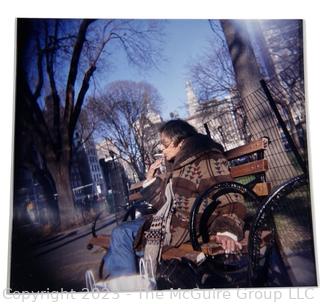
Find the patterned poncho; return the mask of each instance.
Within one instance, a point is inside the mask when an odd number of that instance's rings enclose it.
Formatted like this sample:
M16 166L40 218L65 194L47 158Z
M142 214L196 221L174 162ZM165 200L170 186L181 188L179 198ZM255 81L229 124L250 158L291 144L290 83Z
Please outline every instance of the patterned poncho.
M148 217L139 232L135 240L135 248L140 249L151 243L160 245L159 255L164 250L173 247L178 247L183 243L189 241L189 217L192 206L197 196L211 186L220 182L232 181L228 166L228 162L224 156L222 147L205 135L199 134L185 139L181 149L168 169L166 175L160 176L149 186L143 189L141 193L145 199L152 203L154 207L158 210L157 214ZM243 219L246 213L246 209L239 194L233 194L220 199L221 202L210 220L210 233L225 232L229 232L235 235L240 241L243 237ZM172 182L172 194L173 196L169 204L166 195L166 191L169 181ZM159 220L159 215L165 217ZM200 209L199 218L203 210ZM170 236L169 242L166 233Z

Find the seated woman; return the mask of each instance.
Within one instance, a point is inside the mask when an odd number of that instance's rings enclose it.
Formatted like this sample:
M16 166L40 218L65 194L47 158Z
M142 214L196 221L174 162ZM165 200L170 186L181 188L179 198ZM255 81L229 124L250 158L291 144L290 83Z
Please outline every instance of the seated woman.
M121 224L112 231L110 247L105 257L105 270L111 277L137 273L137 256L144 256L151 260L154 273L161 258L162 253L173 247L178 247L189 241L189 214L196 197L208 187L221 182L232 181L228 167L228 163L223 154L223 149L221 145L215 142L207 136L198 133L193 126L179 119L166 122L160 129L160 137L162 148L162 152L167 163L167 173L160 175L155 175L161 164L161 160L157 160L150 168L141 193L145 200L149 201L157 210L156 214ZM240 199L221 202L222 206L218 206L219 212L214 215L210 227L211 240L222 246L227 254L241 249L240 241L243 237L243 220L247 211Z

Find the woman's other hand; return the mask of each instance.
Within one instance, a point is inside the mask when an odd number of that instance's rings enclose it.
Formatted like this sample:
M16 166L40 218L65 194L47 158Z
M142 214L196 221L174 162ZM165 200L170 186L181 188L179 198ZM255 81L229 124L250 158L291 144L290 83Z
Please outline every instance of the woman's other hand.
M220 244L225 252L225 254L235 253L241 251L242 247L242 245L237 241L228 236L222 235L215 235L210 237L210 240L214 241L218 244Z

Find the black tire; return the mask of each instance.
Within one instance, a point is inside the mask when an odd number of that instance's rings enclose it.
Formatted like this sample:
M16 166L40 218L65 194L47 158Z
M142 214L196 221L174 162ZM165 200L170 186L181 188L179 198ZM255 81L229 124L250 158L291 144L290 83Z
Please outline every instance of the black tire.
M192 207L190 215L190 221L189 225L190 233L190 239L194 250L200 251L201 249L198 239L198 236L201 235L203 242L207 242L209 237L207 229L207 221L212 213L213 213L219 204L220 203L218 199L221 196L230 193L238 193L244 196L245 199L250 199L257 208L261 203L261 199L251 190L245 186L241 184L234 182L223 182L225 183L220 183L213 186L197 197ZM205 203L207 199L210 199L210 203L205 209L201 218L199 227L197 227L196 217L199 211L201 205Z
M250 258L248 275L252 286L257 286L257 281L259 285L259 280L257 280L257 269L259 266L259 261L261 258L260 254L261 234L262 229L268 224L272 223L273 240L274 244L270 243L268 248L271 250L276 250L278 255L280 256L278 245L275 241L277 238L277 232L274 217L276 211L285 204L286 198L289 195L299 190L300 188L308 185L308 179L304 174L291 179L280 185L271 193L258 210L249 234L248 254ZM288 275L283 270L282 277L283 282L280 286L292 286ZM286 269L280 257L279 262L282 266L282 269Z

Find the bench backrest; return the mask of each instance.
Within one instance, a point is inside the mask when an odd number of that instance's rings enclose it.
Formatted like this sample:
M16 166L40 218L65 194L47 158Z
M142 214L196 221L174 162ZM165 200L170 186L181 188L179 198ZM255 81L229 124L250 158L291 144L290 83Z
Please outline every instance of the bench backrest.
M240 181L248 177L252 180L248 183L253 185L252 190L259 196L265 196L269 194L271 189L271 184L266 181L266 173L268 169L268 161L264 157L264 152L268 147L269 140L266 136L246 144L224 152L229 163L231 176L235 179L242 183L247 183ZM143 181L131 185L130 190L129 201L135 201L141 199L139 191L142 187Z
M269 140L266 136L246 144L224 152L229 162L230 170L232 177L242 183L252 185L253 191L259 196L265 196L269 194L271 190L271 184L266 181L266 173L268 169L268 161L265 157L264 152L268 148ZM252 181L244 181L250 177Z

